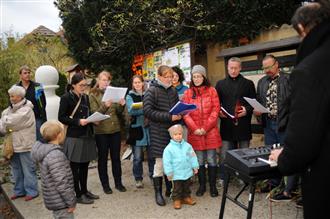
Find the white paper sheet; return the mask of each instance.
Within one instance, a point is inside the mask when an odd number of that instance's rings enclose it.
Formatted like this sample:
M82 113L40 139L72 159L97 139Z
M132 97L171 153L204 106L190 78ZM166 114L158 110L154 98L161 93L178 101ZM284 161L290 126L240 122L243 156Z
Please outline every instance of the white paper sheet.
M243 98L253 107L255 111L262 113L270 113L270 111L262 105L255 99L250 98L246 97Z
M86 119L90 122L96 122L104 120L110 118L110 116L109 115L105 115L98 112L96 112L94 113Z
M102 98L102 102L107 102L105 101L111 100L113 102L118 103L120 100L121 99L125 98L125 95L127 91L127 88L121 87L116 87L108 86L106 89L104 94Z

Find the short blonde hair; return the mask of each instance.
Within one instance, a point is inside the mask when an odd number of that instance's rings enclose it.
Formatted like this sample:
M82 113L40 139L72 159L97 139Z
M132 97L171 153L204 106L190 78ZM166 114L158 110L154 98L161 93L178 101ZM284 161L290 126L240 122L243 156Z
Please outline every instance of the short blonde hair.
M40 132L44 140L48 142L56 139L56 138L60 133L64 133L64 127L62 123L56 120L48 120L50 121L46 121L40 128Z
M174 136L172 135L176 133L179 132L183 133L183 129L182 125L178 124L171 126L168 130L171 137Z

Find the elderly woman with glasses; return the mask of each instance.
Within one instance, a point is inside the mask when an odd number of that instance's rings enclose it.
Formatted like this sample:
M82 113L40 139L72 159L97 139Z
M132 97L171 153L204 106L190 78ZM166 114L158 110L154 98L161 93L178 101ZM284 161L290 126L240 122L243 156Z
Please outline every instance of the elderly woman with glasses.
M35 163L32 161L31 154L32 145L36 142L36 127L35 118L33 110L33 105L29 100L25 99L25 90L23 87L14 85L8 91L10 102L10 106L3 111L0 122L0 132L5 133L12 132L14 154L10 161L10 162L15 183L14 188L14 195L10 198L14 200L20 197L25 197L25 201L28 201L38 196L38 190Z
M90 108L89 97L84 93L87 85L84 75L80 73L76 73L72 78L71 83L71 90L61 97L58 118L60 122L67 126L66 138L64 144L64 152L70 161L70 164L73 175L75 191L78 203L85 204L92 204L94 199L98 199L100 197L93 194L87 190L88 165L91 160L95 160L97 156L96 151L96 144L93 135L93 125L86 119L90 114Z

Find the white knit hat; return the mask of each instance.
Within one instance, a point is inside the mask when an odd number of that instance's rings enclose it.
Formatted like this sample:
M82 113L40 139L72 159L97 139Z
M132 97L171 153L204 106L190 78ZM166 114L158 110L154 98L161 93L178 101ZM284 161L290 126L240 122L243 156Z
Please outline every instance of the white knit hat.
M206 70L205 67L204 67L201 65L194 65L191 72L191 75L195 74L193 73L198 73L202 74L205 78L207 78L206 74Z

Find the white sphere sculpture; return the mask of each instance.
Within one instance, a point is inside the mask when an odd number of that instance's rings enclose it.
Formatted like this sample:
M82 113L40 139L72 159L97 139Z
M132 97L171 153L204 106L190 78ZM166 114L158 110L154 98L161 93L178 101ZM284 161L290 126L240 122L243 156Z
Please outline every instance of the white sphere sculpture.
M45 92L46 100L46 109L47 119L50 120L57 120L58 118L58 114L60 99L60 97L56 96L55 91L59 86L58 84L59 76L58 71L53 66L47 65L43 65L38 68L35 73L35 78L36 82L42 84Z

